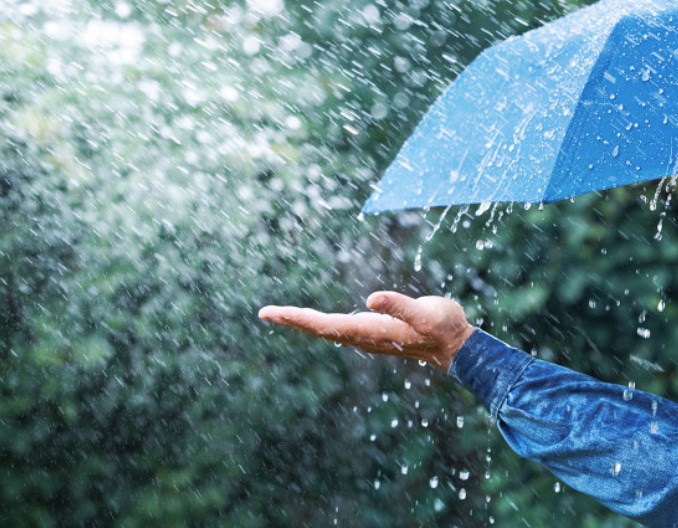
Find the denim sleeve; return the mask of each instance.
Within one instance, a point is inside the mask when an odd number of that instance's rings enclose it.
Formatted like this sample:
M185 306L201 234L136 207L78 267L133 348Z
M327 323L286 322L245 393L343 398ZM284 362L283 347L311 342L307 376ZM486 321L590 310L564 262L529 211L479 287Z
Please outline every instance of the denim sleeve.
M450 368L450 374L477 396L496 420L500 432L510 446L520 455L543 464L555 475L569 486L593 497L614 511L651 527L678 528L678 404L647 393L603 382L554 364L535 359L525 352L513 348L477 329L461 348Z

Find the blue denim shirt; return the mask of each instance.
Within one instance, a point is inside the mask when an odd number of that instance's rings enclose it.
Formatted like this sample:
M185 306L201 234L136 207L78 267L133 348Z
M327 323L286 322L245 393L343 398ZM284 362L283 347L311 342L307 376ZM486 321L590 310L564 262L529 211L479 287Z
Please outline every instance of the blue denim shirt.
M496 420L501 434L512 448L520 455L543 464L555 475L569 486L593 497L614 511L651 527L678 528L678 404L647 393L600 381L557 365L539 360L524 352L513 348L484 332L476 329L458 352L449 372L482 402Z

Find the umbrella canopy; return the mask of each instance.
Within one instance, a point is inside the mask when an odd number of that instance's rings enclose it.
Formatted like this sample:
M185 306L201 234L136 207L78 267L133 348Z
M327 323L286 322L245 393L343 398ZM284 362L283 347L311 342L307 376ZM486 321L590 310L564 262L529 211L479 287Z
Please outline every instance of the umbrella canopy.
M602 0L596 4L489 48L474 60L431 107L386 172L362 210L367 213L398 209L505 201L538 203L558 200L589 192L676 174L678 151L678 0Z

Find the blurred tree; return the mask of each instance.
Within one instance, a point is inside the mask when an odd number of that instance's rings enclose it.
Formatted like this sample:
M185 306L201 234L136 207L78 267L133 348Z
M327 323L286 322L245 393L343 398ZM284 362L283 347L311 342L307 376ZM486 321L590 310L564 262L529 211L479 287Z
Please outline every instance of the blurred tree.
M593 527L625 525L619 518L559 484L535 465L519 463L490 431L484 410L443 376L393 360L373 359L259 325L255 312L263 303L282 302L351 310L373 288L394 287L412 294L450 293L463 298L477 324L538 355L620 383L635 381L638 386L675 399L678 388L671 351L676 227L667 184L620 190L542 209L502 204L481 215L468 208L452 209L431 241L419 248L438 223L439 212L397 214L361 222L356 214L373 183L437 93L487 45L574 9L581 2L287 1L229 2L66 0L55 6L12 0L0 15L0 216L0 424L0 523L4 525L147 525L320 526L332 523L348 526L541 526L550 521Z

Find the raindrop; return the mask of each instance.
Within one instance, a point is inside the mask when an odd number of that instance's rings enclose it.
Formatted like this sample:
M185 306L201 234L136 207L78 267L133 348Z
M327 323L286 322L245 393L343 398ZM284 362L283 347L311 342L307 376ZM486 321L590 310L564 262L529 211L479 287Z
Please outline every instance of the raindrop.
M405 380L404 384L404 388L407 390L409 390L411 388L412 384L410 380Z
M461 428L460 429L464 427L464 416L457 416L456 420L456 424L457 428Z
M381 485L379 480L375 480L374 483L374 488L377 490L381 489L380 488L380 484Z
M424 360L420 360L422 359L418 360L418 364L423 367L425 367L427 366L427 362Z
M459 492L458 496L460 500L465 500L467 493L465 489L466 488L461 488Z
M439 483L439 480L437 476L435 476L431 478L429 482L430 487L433 489L437 488Z
M560 493L561 491L561 486L560 482L556 482L554 485L554 492L556 493Z
M389 113L389 109L387 105L380 102L376 102L372 107L370 111L373 119L377 121L383 120L387 117Z
M663 218L661 218L658 223L656 233L653 238L658 241L662 239L663 223Z
M421 271L422 267L422 259L423 245L420 245L416 254L414 264L414 270L417 272Z
M370 25L375 25L380 22L380 13L378 8L374 5L370 4L365 7L362 11L362 14L366 22Z
M649 339L651 335L651 331L649 329L642 327L638 327L637 330L637 334L644 339Z
M391 424L391 428L395 428L398 426L398 422L399 423L397 419L392 419Z
M461 207L458 212L455 218L450 227L450 231L453 233L456 233L458 228L459 223L463 216L467 214L469 209L469 208L468 204L467 206Z
M657 305L657 309L659 312L663 312L665 308L665 303L664 299L660 299Z
M621 462L616 462L613 466L610 471L611 475L614 477L618 476L621 472L622 466Z
M369 438L371 442L377 441L376 440L376 434L371 434Z
M492 201L488 201L480 204L475 214L477 217L482 215L489 210L492 205Z
M447 206L444 210L441 214L441 215L438 221L434 226L430 233L426 236L425 241L429 242L440 228L446 216L451 208L451 206Z
M470 475L470 471L466 469L465 469L461 471L460 470L459 477L462 481L466 481L469 479Z
M409 470L409 467L405 465L401 466L401 474L403 475L407 475Z

